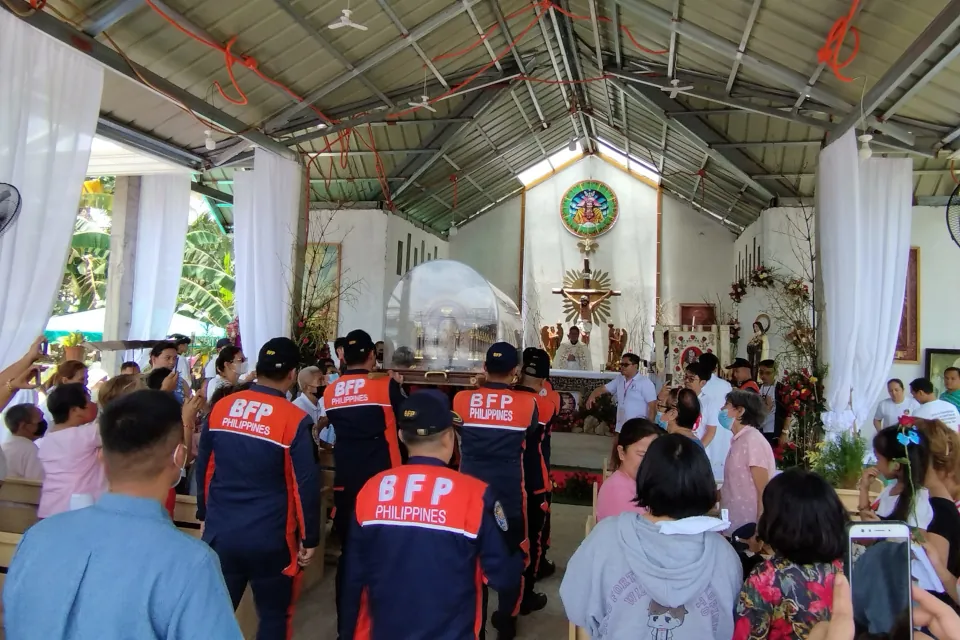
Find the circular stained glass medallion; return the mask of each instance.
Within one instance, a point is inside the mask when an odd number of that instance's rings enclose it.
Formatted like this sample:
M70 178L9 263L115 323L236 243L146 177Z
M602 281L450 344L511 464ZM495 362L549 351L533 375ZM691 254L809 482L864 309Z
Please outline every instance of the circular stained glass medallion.
M616 221L619 211L617 199L611 188L603 182L592 180L586 180L575 184L567 190L562 199L560 213L562 222L566 229L578 237L597 237L610 230Z

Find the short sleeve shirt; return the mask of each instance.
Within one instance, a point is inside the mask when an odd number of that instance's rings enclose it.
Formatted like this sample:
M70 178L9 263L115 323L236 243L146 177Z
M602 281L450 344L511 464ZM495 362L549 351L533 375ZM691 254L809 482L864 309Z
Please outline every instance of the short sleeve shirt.
M759 431L752 427L747 426L733 436L724 468L724 479L721 494L721 509L728 509L731 526L728 532L734 531L745 524L756 523L758 518L758 498L752 474L751 467L759 467L767 470L768 478L772 478L776 470L775 460L771 446Z
M913 414L916 417L931 420L940 420L948 427L955 431L960 430L960 413L954 405L942 400L937 399L920 405L916 409Z
M919 405L914 399L909 397L899 404L894 403L891 398L886 398L879 403L874 418L881 421L881 427L884 428L897 425L901 416L914 416L916 410Z
M639 374L628 380L622 374L605 385L605 389L615 397L618 406L616 432L620 432L624 423L628 420L639 417L647 417L649 403L656 401L657 395L654 384L647 376Z

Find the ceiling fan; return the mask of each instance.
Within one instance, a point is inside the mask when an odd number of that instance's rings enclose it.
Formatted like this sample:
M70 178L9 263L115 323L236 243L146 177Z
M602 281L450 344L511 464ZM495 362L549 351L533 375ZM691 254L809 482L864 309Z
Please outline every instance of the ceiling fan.
M360 23L353 21L351 17L352 12L349 8L349 3L348 7L343 9L339 19L329 24L327 28L333 30L348 27L363 31L368 30L368 27Z
M670 80L670 87L661 87L661 91L669 93L670 99L675 99L680 92L691 90L695 87L691 85L687 86L680 86L680 80L676 78Z
M436 109L429 103L429 96L425 95L421 95L421 99L419 102L413 101L409 101L408 104L412 107L418 108L422 108L432 112L436 113Z

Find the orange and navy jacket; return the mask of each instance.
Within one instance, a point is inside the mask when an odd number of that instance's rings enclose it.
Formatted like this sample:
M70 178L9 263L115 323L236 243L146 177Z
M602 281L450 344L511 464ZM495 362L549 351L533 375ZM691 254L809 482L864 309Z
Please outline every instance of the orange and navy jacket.
M371 377L367 370L349 370L326 388L324 394L324 405L327 417L336 437L336 444L334 448L335 474L335 488L355 496L369 479L381 471L401 465L401 458L395 413L405 397L399 384L388 376Z
M297 572L296 556L300 542L307 548L317 547L320 539L320 494L319 473L311 432L313 421L303 411L287 400L282 392L255 384L250 389L228 396L215 405L201 433L196 462L196 476L198 480L197 518L205 523L203 541L233 549L275 549L285 544L291 550L291 565L286 570L291 574Z
M528 495L538 495L548 492L552 488L547 463L543 453L543 443L556 411L552 401L546 396L540 395L533 389L521 386L516 386L518 392L534 395L537 404L538 424L537 430L529 430L524 453L524 476Z
M413 456L406 465L377 474L359 492L348 545L339 622L340 640L465 640L478 638L482 624L482 587L484 582L499 592L518 589L524 562L521 555L506 539L507 519L492 490L482 481L450 469L439 459Z
M556 392L549 381L545 379L541 392L541 396L546 397L554 407L553 417L550 421L546 423L544 436L542 446L542 452L547 469L549 470L551 457L551 438L554 421L559 414L561 403L559 393ZM552 483L548 481L547 486L552 489Z
M461 458L460 471L486 482L496 491L508 516L512 518L525 518L526 508L523 458L529 431L536 432L539 428L535 395L513 390L507 384L488 383L478 389L462 391L455 396L453 406L464 422L461 431Z

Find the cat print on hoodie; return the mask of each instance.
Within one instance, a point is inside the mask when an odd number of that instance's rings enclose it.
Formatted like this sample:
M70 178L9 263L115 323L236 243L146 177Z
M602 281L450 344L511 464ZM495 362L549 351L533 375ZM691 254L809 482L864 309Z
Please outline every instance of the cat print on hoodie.
M647 623L651 630L650 635L653 640L673 640L674 635L671 631L683 625L687 610L682 604L680 607L672 608L663 606L651 599L648 608L648 619Z

